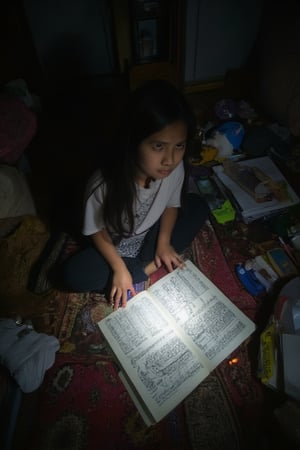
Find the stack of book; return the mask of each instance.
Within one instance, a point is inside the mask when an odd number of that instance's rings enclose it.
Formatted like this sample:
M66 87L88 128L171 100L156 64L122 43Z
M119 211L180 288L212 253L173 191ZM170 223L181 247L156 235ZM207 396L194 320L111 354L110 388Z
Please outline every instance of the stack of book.
M235 207L241 218L246 223L281 212L294 205L300 203L300 199L292 188L287 180L269 156L245 160L239 162L225 161L221 164L213 167L213 178L219 187L230 200Z

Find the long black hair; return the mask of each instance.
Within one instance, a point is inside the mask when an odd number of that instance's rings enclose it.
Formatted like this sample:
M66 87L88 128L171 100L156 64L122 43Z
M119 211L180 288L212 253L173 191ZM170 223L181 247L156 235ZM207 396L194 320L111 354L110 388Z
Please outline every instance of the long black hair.
M161 80L153 80L144 84L131 93L129 100L121 117L121 122L116 134L116 142L114 150L109 159L109 163L105 164L102 171L107 190L103 208L103 215L107 228L115 233L121 238L132 232L134 224L133 207L136 194L135 176L138 159L138 152L141 142L152 134L177 121L183 121L187 127L187 145L184 158L187 158L189 144L194 134L196 122L195 117L183 94L167 81ZM127 217L129 229L124 230L123 217Z

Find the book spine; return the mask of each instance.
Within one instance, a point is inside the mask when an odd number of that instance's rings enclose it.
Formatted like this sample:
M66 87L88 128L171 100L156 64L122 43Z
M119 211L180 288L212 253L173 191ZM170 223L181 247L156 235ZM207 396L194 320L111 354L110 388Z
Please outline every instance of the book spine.
M286 254L282 248L276 248L267 252L267 256L272 266L276 272L281 278L293 275L296 275L298 272L297 268Z

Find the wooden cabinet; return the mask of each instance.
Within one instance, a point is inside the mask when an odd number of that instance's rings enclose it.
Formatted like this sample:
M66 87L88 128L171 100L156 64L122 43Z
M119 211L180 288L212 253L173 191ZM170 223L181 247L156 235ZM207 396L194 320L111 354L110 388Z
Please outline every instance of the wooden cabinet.
M141 64L161 60L168 60L170 51L170 27L169 6L167 1L152 1L130 0L130 7L131 33L132 42L133 58L134 64Z
M165 78L179 86L181 82L181 52L183 41L182 35L184 19L183 10L183 0L164 0L158 1L136 0L129 0L129 15L131 50L131 60L129 68L129 81L132 88L147 80L155 78Z

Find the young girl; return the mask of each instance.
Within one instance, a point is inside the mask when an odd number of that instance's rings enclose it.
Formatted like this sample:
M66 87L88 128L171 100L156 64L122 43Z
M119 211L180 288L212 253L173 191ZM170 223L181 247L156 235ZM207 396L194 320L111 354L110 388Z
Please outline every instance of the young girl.
M185 177L184 163L188 153L188 148L195 129L195 118L183 96L172 85L165 81L150 81L132 93L121 128L118 133L118 143L110 161L106 162L89 180L86 193L83 227L83 234L89 237L90 245L66 261L63 267L63 284L66 289L78 292L109 289L109 300L116 310L120 304L125 307L128 297L136 294L133 284L148 280L149 275L163 264L169 272L184 264L180 254L191 242L208 216L208 207L197 194L188 194L182 205L182 194Z

